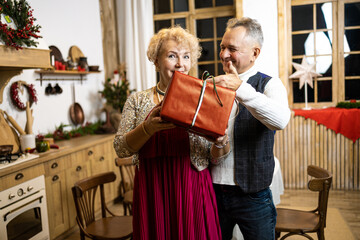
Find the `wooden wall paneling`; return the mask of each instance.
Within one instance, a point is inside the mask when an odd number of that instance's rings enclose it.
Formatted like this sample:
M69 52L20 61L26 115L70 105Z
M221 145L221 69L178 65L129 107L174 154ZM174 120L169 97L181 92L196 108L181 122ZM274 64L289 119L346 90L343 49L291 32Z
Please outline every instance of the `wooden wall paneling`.
M275 139L274 154L279 159L281 166L284 183L284 187L290 189L303 189L307 188L308 177L306 173L307 166L311 164L319 166L329 170L334 175L332 188L339 190L360 190L359 139L354 143L349 139L340 134L336 134L333 130L329 129L322 125L318 125L315 121L301 117L296 117L292 116L288 125L284 130L276 132Z
M116 5L115 0L99 0L101 21L102 29L103 53L104 61L104 69L105 79L112 78L113 76L113 71L119 68L120 63L119 60L119 54L117 30Z

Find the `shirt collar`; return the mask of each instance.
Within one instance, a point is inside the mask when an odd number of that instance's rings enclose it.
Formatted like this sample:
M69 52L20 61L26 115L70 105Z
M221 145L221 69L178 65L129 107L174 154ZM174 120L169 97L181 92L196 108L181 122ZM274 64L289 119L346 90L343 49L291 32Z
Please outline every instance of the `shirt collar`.
M239 78L243 81L247 82L247 81L249 78L257 73L257 68L255 66L255 65L250 68L250 69L243 73L239 74Z

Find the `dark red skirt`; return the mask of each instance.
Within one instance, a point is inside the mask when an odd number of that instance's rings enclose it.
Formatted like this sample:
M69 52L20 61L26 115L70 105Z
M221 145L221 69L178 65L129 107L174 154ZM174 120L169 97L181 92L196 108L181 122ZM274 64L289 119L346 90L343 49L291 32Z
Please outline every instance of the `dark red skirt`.
M221 239L221 234L217 212L217 208L215 195L212 184L211 176L208 168L200 172L195 169L191 163L189 151L189 137L187 132L183 129L179 128L163 131L157 133L144 145L139 154L140 165L135 174L134 198L133 213L133 224L134 240L164 240L166 239L177 240Z

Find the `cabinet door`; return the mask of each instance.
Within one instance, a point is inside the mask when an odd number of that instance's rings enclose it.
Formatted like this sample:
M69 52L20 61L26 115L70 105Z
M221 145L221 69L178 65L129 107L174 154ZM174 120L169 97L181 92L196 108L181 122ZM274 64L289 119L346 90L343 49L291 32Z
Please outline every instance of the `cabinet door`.
M50 230L50 236L52 240L69 229L68 209L66 183L64 166L69 156L65 156L49 162L45 163L45 173L46 191L48 207L49 226Z
M97 174L106 172L111 171L109 167L109 161L112 161L109 158L107 151L109 150L108 143L109 142L106 142L87 149L87 154L86 154L89 158L91 173L92 176ZM112 200L113 190L112 192L113 187L113 183L109 183L111 184L106 184L105 187L106 201L109 202ZM99 200L95 201L96 210L101 209L98 206L100 205Z
M76 182L89 176L89 163L84 156L84 154L81 150L80 152L72 153L70 156L69 166L66 171L66 182L67 188L68 208L69 222L70 228L76 225L77 225L76 218L76 211L74 203L74 201L71 188L74 186L75 182Z

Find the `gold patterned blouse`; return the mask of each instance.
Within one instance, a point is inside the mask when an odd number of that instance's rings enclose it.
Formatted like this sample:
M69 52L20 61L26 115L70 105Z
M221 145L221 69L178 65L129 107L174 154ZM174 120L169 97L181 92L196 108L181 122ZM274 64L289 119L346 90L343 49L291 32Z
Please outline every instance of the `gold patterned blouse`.
M114 147L118 157L124 158L125 157L133 156L133 163L139 167L139 162L138 153L133 153L127 145L126 141L125 134L133 129L144 121L148 114L151 110L156 104L152 100L154 96L153 93L153 88L147 90L135 93L129 96L124 106L120 123L119 127L114 140ZM189 133L190 149L190 158L193 165L198 171L201 171L208 167L211 156L210 151L211 143L204 138L191 133Z

